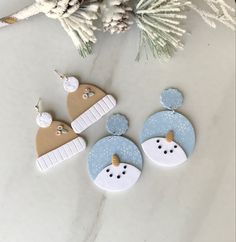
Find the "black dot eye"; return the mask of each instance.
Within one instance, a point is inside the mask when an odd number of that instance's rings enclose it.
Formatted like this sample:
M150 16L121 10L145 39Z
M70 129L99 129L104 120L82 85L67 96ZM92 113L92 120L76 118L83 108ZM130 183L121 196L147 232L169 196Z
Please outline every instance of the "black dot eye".
M119 176L118 174L117 179L120 179L120 175Z
M170 150L170 153L173 153L173 150Z
M109 172L110 170L111 169L107 169L106 172Z
M124 168L125 169L128 167L125 165Z
M113 177L113 174L108 175L111 177Z
M174 145L174 148L177 148L177 145Z
M127 173L124 171L121 173L124 175Z
M167 151L165 149L164 154L167 154Z
M159 139L155 141L158 143L161 141Z
M160 145L157 147L160 149L163 147Z

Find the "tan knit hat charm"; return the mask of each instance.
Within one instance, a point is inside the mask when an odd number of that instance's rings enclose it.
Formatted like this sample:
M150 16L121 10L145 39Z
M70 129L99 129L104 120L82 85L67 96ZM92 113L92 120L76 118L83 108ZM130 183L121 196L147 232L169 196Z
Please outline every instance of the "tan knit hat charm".
M102 90L96 86L91 84L80 84L79 80L73 76L69 76L69 77L59 73L58 71L55 71L63 81L63 86L65 90L68 94L67 101L67 106L69 114L72 120L71 125L75 133L81 133L93 124L99 120L116 106L116 102L115 98L111 95L106 93Z
M40 171L44 172L55 166L63 161L68 159L72 157L86 148L86 144L83 138L79 137L73 130L70 126L60 121L53 121L51 114L46 112L41 112L39 107L40 103L40 99L38 103L35 107L38 112L38 114L36 118L36 122L39 127L36 137L36 150L38 157L36 162Z

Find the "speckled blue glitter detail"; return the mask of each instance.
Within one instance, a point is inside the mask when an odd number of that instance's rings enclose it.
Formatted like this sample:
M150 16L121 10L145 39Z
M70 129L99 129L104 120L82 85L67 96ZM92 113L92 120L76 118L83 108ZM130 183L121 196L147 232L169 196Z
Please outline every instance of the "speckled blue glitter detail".
M108 136L104 138L103 138L96 143L92 148L89 154L88 159L88 169L90 177L94 180L101 171L106 167L111 164L112 155L115 154L119 156L121 162L127 163L132 165L139 169L141 172L143 164L143 161L141 153L138 148L133 142L126 138L118 136Z
M183 102L183 98L184 99L182 94L178 89L170 88L162 91L160 98L160 102L163 107L168 109L170 110L174 110L182 106Z
M151 138L160 137L165 137L168 131L173 131L174 133L174 141L180 145L185 152L187 156L190 156L193 151L195 144L195 132L193 127L189 120L186 117L179 113L170 111L162 111L156 113L151 116L145 121L143 129L140 136L141 142L142 143L147 140Z
M123 115L119 114L115 114L111 116L107 119L106 128L108 132L114 135L121 135L125 134L128 129L128 119Z

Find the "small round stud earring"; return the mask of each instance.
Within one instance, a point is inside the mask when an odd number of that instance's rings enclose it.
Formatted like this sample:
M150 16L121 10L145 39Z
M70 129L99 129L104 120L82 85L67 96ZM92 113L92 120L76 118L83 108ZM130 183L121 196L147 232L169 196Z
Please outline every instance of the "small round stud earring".
M70 126L60 121L53 121L52 115L47 112L42 112L40 107L41 101L40 98L38 102L35 106L35 110L36 109L38 113L36 117L36 122L39 127L36 137L36 150L38 157L36 161L40 171L44 172L60 163L61 162L70 158L82 151L86 148L86 144L83 138L79 137L73 130Z
M36 122L38 126L42 128L46 128L50 126L52 122L52 117L50 113L45 112L41 112L40 109L40 105L41 99L39 98L38 102L35 106L35 108L38 113L37 117L36 118Z
M70 93L74 92L78 89L79 85L79 80L74 77L68 77L65 75L60 73L56 70L53 71L58 75L61 80L63 80L63 86L66 92Z

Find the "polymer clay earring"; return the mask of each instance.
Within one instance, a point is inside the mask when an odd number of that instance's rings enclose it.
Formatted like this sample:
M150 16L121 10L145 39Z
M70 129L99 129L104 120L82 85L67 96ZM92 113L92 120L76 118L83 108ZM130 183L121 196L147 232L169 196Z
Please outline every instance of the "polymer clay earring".
M157 164L161 166L169 167L173 167L181 164L186 161L193 151L195 144L195 132L193 127L190 121L184 116L175 110L183 105L183 97L182 93L178 90L173 88L169 88L164 90L161 94L160 98L160 102L164 108L167 108L168 110L155 113L151 116L145 121L143 129L141 133L141 141L142 147L144 151L148 158Z
M36 161L38 167L42 172L46 171L55 166L63 161L68 159L82 151L86 148L86 144L83 138L77 136L77 134L73 131L71 127L64 123L59 121L53 121L51 114L46 112L41 112L39 107L40 99L38 103L35 107L38 113L36 118L36 122L39 127L36 137L36 150L38 157Z
M74 131L79 134L96 122L100 119L110 111L116 106L116 102L115 98L111 95L107 94L96 86L89 84L80 84L78 79L73 76L69 77L59 74L56 70L56 72L60 77L63 81L63 85L65 90L68 94L67 101L67 105L69 114L72 119L71 125Z
M92 148L89 154L88 159L88 170L89 174L95 185L104 190L112 192L121 191L127 190L135 184L140 176L142 169L143 165L143 161L141 153L138 148L133 142L126 138L121 136L127 131L128 127L128 121L126 117L120 114L115 114L108 118L106 127L108 132L112 134L112 135L103 138L96 142L96 143Z

